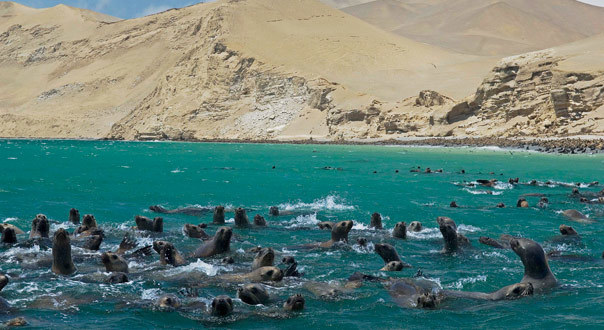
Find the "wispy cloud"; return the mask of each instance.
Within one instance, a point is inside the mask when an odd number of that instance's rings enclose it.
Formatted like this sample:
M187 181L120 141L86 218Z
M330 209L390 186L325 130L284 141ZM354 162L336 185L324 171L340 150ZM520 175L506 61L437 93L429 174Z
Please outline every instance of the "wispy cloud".
M136 17L141 17L150 15L165 11L174 7L163 5L151 5L142 10L138 15L137 13Z
M94 9L95 11L99 12L104 10L110 4L112 0L98 0L98 1Z

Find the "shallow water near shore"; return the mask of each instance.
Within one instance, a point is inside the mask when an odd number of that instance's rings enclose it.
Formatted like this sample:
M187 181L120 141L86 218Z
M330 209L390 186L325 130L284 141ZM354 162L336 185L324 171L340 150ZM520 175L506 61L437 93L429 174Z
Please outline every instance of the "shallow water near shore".
M13 224L27 231L34 216L42 212L54 221L51 232L63 226L71 232L75 227L67 222L69 208L76 207L82 215L92 213L107 235L100 251L115 250L124 234L130 231L141 248L159 237L172 242L184 255L192 252L200 242L181 234L184 223L211 223L212 213L200 217L164 214L164 235L147 235L131 231L135 215L158 216L147 209L152 204L168 208L223 205L250 209L247 215L264 214L269 226L264 229L235 229L230 254L237 264L225 266L217 256L179 268L159 266L157 253L143 260L130 260L131 283L110 286L99 283L107 276L97 254L74 247L78 272L73 277L58 277L47 267L26 266L28 255L47 259L51 252L38 247L0 248L0 273L8 274L11 281L0 294L18 310L14 315L0 315L0 321L23 315L33 327L128 328L172 327L301 328L465 328L604 327L604 263L600 256L604 250L604 204L582 204L570 197L571 188L566 183L604 181L604 155L550 155L528 152L466 148L422 148L374 146L153 143L94 141L0 140L0 222ZM551 260L549 264L562 286L551 292L513 301L446 300L437 310L402 309L395 304L381 284L371 283L334 299L319 299L301 286L304 281L343 281L355 271L380 276L412 277L418 270L445 289L490 292L522 280L523 264L511 250L497 250L477 243L480 236L497 237L503 233L535 239L548 251L556 249L594 259L570 262ZM274 302L266 306L248 306L235 299L235 314L225 319L212 318L200 310L184 310L172 313L156 311L150 305L162 293L176 293L186 303L194 300L209 303L214 296L224 294L236 298L236 287L212 280L223 274L247 270L253 257L243 251L258 245L274 247L277 267L283 255L294 255L304 276L268 286ZM317 222L326 221L355 220L348 247L332 250L300 250L296 245L329 240L329 232L317 229ZM450 216L472 243L472 247L454 255L441 255L442 239L435 220L437 216ZM361 235L374 243L387 242L395 246L403 260L414 267L397 273L378 272L384 261L371 249L353 245ZM393 240L389 234L397 221L421 221L427 229L404 240ZM545 193L550 201L548 209L514 207L520 194ZM572 225L582 236L581 244L563 244L552 241L562 223ZM306 297L305 311L286 315L279 309L285 299L296 292ZM566 209L578 209L597 222L589 224L568 222L559 212ZM462 183L494 178L503 181L493 188L464 187ZM268 210L271 205L304 214L297 216L269 217ZM533 180L554 182L551 186L508 185L506 179L519 177L522 184ZM385 230L368 229L371 213L382 213ZM443 173L425 174L408 171L416 166L444 169ZM196 297L181 294L198 277ZM603 185L579 188L583 192L596 192L604 189ZM206 231L212 236L218 226L209 225ZM454 199L461 208L451 209L448 204ZM533 207L540 198L526 197ZM508 206L502 210L494 206L501 201Z

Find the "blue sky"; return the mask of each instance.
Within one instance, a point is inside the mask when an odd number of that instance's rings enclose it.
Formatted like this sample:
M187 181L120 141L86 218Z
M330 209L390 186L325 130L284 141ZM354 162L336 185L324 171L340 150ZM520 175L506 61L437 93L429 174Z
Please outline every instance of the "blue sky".
M107 14L113 16L121 18L129 18L140 17L160 12L172 8L178 8L183 7L197 3L209 1L193 0L17 0L15 1L27 6L39 8L51 7L61 3L75 7L84 8ZM604 6L604 0L580 0L595 5ZM286 0L274 0L277 1L288 1Z

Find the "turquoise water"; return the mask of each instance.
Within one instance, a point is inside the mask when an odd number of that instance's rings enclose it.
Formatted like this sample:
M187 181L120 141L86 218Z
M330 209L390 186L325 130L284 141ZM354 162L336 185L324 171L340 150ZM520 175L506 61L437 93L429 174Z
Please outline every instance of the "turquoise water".
M75 326L83 328L216 327L258 328L417 328L480 327L484 328L585 327L604 327L604 265L600 257L604 248L604 205L583 205L568 196L572 188L502 184L495 188L465 188L455 183L480 179L519 177L521 181L604 182L604 155L544 155L535 153L469 149L351 146L217 144L5 140L0 143L0 220L28 230L32 219L40 212L55 220L51 232L62 226L74 230L67 220L70 207L78 208L81 214L93 213L107 236L100 251L115 250L124 234L131 231L134 215L156 216L147 209L156 203L168 208L196 205L213 206L218 204L255 209L248 215L264 214L268 222L268 229L236 229L230 252L237 264L224 267L219 258L200 261L177 269L159 266L157 253L141 261L130 261L131 283L111 286L99 283L107 276L97 254L74 248L73 255L85 255L74 277L57 277L48 268L25 265L28 260L49 258L49 250L0 247L0 272L9 274L11 282L0 294L18 310L12 315L0 315L0 321L23 315L33 327L48 328ZM478 236L498 236L503 233L531 238L541 243L546 250L561 249L570 254L593 256L593 260L573 262L550 261L550 266L562 285L557 290L519 300L492 302L448 299L436 310L403 309L395 305L381 284L371 283L331 300L318 299L302 287L303 281L343 281L355 271L381 276L412 277L419 269L446 289L489 292L521 280L524 267L512 250L498 250L478 244ZM249 267L252 256L243 251L258 245L273 247L277 251L276 266L283 255L294 255L305 276L268 287L275 302L268 306L248 306L235 299L235 315L225 319L212 318L200 310L187 309L171 313L156 311L150 305L161 293L177 293L194 282L199 287L196 298L181 296L185 304L195 300L208 303L218 294L236 295L236 285L218 284L207 274L241 272ZM317 221L355 220L349 248L323 251L296 250L291 246L329 240L329 233L316 228ZM471 241L473 247L455 255L441 255L442 239L434 221L438 215L452 217ZM371 250L352 245L359 236L395 245L403 260L414 267L398 273L382 273L383 260ZM164 215L164 239L169 240L185 255L200 243L181 234L184 223L212 222L210 214L200 218L183 215ZM402 241L388 237L396 221L421 221L427 229ZM572 225L582 236L582 244L566 245L549 242L563 222ZM551 201L548 209L513 207L519 195L527 193L545 193ZM279 311L283 301L294 292L304 294L307 308L302 313L288 314ZM575 208L600 221L590 224L571 223L556 211ZM304 216L267 217L270 205L312 214ZM380 212L384 217L385 231L367 229L372 212ZM414 166L445 169L443 174L421 174L408 172ZM141 247L155 239L134 232ZM447 207L453 199L461 206L458 210ZM580 189L597 192L604 186ZM480 190L493 190L494 195L480 194ZM501 209L493 207L503 201L508 207ZM213 234L217 226L210 225L206 232ZM532 206L539 198L527 197ZM324 170L325 165L342 170Z

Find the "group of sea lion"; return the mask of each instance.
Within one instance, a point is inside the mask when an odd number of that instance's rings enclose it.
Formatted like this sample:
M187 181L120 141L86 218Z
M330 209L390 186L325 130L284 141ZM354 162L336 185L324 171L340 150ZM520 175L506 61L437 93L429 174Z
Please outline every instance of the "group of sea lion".
M496 248L511 249L518 255L524 267L524 277L517 283L513 283L491 293L442 290L431 279L421 276L406 278L382 278L356 273L349 277L345 285L336 286L325 283L307 282L303 287L321 297L330 296L353 290L366 281L381 282L398 305L408 308L436 308L444 299L459 298L490 300L516 299L554 288L558 283L548 264L548 258L563 258L556 250L546 254L541 245L532 240L503 234L499 239L480 237L479 242ZM221 257L229 251L234 229L265 228L268 221L259 213L250 222L245 208L227 209L222 206L213 207L191 207L169 210L159 206L150 206L151 211L167 214L183 214L197 216L213 212L212 224L219 226L213 236L206 233L209 224L185 224L181 230L185 236L199 240L199 246L191 253L187 255L180 253L175 245L168 241L157 239L151 245L132 251L137 246L127 234L116 251L100 252L99 261L108 273L105 282L112 284L129 282L128 259L149 256L155 251L159 256L160 265L176 267L186 265L192 260ZM35 244L52 248L52 272L61 276L69 276L78 271L72 255L72 245L99 252L105 235L92 214L85 214L80 225L80 212L72 208L69 213L69 222L78 226L71 234L62 228L57 229L50 240L50 220L41 213L33 219L28 239L24 244ZM250 271L241 273L231 273L220 276L220 281L237 284L236 295L243 303L251 305L266 304L274 300L263 283L279 282L285 277L299 277L304 275L297 271L297 263L292 256L283 256L282 263L287 267L283 269L275 266L275 250L269 247L261 247L248 251L255 254ZM318 223L318 228L330 231L330 240L297 246L302 249L332 249L347 245L354 222L349 220L336 222L325 221ZM470 240L459 232L454 219L442 216L435 219L443 239L443 253L453 254L470 245ZM393 246L386 243L375 243L374 250L385 262L380 271L400 271L411 266L403 261ZM136 215L132 229L159 235L163 233L164 218L157 217L152 220L146 217ZM233 298L223 295L215 296L206 313L215 316L224 316L234 313ZM19 246L18 236L27 234L14 225L0 223L1 243L6 246ZM408 232L421 232L423 228L422 222L414 221L409 224L397 221L390 235L396 239L408 239ZM154 305L161 310L167 310L183 308L183 303L179 297L173 294L167 294L158 298ZM297 292L285 301L282 309L286 311L298 311L304 308L305 298ZM567 210L562 213L570 220L586 223L594 221L576 210ZM372 213L369 227L378 230L384 230L380 213ZM273 205L267 214L272 217L295 215L301 212L284 211ZM563 237L579 238L578 233L570 226L562 225L559 229ZM226 226L225 212L234 212L234 228ZM11 308L6 300L0 298L0 312L9 312ZM490 187L495 186L496 180L476 180L481 185ZM9 283L9 277L0 274L0 290ZM528 201L523 197L518 200L517 207L528 207ZM361 246L368 246L367 238L359 237L356 242ZM537 206L546 208L549 200L543 196ZM228 264L235 263L232 257L226 256L221 261ZM573 197L584 198L581 193L573 190ZM517 179L510 179L510 184L520 184ZM427 170L423 173L433 173L438 171Z

